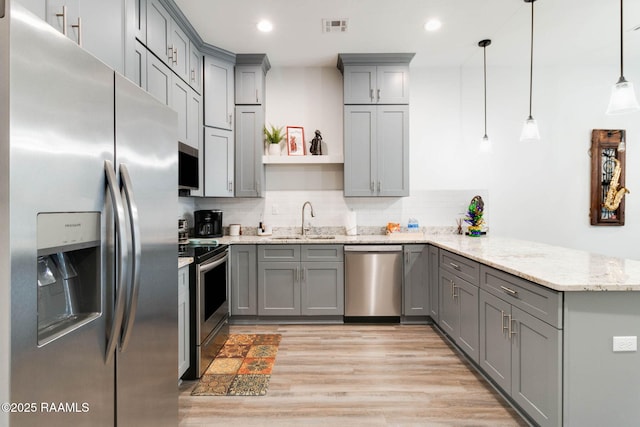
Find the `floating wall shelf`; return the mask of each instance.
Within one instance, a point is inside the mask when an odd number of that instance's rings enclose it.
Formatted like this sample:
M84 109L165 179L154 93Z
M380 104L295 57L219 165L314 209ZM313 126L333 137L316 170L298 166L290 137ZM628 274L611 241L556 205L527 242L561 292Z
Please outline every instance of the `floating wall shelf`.
M342 155L337 156L333 155L307 156L292 156L283 155L279 156L263 156L263 164L343 164L344 160Z

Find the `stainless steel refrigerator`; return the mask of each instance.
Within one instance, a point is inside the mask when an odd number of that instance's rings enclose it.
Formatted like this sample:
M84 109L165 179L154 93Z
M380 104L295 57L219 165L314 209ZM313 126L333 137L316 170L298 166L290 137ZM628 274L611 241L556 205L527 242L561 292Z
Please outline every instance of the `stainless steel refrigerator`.
M177 424L177 253L176 234L178 163L176 114L14 2L0 0L0 404L0 425L21 426L173 426Z

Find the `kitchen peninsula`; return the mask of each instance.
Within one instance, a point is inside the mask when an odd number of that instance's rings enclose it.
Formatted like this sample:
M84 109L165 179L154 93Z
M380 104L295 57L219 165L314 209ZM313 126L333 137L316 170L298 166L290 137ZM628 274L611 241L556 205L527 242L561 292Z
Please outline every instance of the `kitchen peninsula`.
M437 264L429 262L430 304L438 315L432 317L438 328L496 387L504 397L539 425L629 425L640 416L637 400L640 393L640 357L634 347L640 327L640 261L622 259L532 242L490 236L477 238L449 234L405 233L388 235L328 236L320 234L305 238L291 234L279 236L275 233L272 237L249 236L225 237L220 242L237 245L295 244L299 245L388 244L424 245L430 251L435 251Z

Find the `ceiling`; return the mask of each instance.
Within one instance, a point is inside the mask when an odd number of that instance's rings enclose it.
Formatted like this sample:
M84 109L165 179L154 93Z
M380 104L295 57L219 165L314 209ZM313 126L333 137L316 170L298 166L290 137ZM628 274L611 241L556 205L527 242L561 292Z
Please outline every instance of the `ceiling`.
M272 67L335 67L338 53L397 52L416 52L411 67L457 66L482 62L482 50L477 44L481 39L490 38L494 42L487 49L487 61L492 65L529 64L531 4L519 0L217 0L174 0L206 43L237 53L267 53ZM534 58L536 65L615 63L619 60L619 3L614 0L540 0L535 2L535 17ZM640 64L640 30L632 30L640 24L640 0L625 0L625 63L634 67ZM349 19L349 27L346 33L322 33L322 18L329 19ZM439 18L443 24L439 32L429 33L424 30L424 23L431 18ZM275 27L271 33L260 33L255 26L262 19L269 19Z

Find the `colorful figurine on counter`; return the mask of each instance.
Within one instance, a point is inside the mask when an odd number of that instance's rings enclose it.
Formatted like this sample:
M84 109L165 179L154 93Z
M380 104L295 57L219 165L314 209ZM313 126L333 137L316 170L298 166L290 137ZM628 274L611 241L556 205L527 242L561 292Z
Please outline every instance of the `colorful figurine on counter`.
M477 195L473 197L470 203L466 217L464 221L469 224L468 229L468 234L471 236L479 236L482 234L481 229L484 222L483 215L484 207L484 203L481 197Z
M310 150L309 150L312 155L322 155L322 138L320 130L315 130L315 136L312 140L311 143Z

